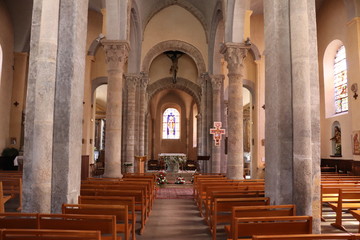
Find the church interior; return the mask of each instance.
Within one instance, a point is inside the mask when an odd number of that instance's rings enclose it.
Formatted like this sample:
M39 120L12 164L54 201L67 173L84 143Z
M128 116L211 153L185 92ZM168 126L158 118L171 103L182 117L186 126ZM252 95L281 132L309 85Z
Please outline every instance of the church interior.
M360 110L359 86L360 79L360 0L0 0L0 182L0 196L0 215L10 212L20 214L55 214L64 213L64 204L87 203L81 196L113 196L108 191L133 193L137 217L122 221L129 230L118 231L122 238L136 240L159 239L235 239L246 236L255 239L284 239L253 236L276 234L330 234L327 239L349 239L349 233L359 240L360 202L360 191L356 188L360 181ZM224 222L222 218L217 219L217 207L226 205L234 216L238 206L261 205L269 212L271 206L294 206L293 213L301 222L311 227L304 232L288 232L281 225L282 232L274 225L271 233L265 231L241 236L242 213ZM178 211L177 205L191 209L193 216L188 222L205 222L200 226L181 223L183 229L188 227L191 231L179 230L173 226L187 217L185 212ZM166 235L167 229L158 230L158 221L170 222L169 231L174 235ZM230 196L245 202L218 203ZM142 203L138 205L136 192L143 192ZM8 232L0 220L0 230L4 237ZM246 197L256 198L259 203L244 201ZM308 235L303 237L286 239L310 239ZM120 202L129 210L133 206ZM331 236L339 231L343 236ZM344 217L352 223L347 226Z

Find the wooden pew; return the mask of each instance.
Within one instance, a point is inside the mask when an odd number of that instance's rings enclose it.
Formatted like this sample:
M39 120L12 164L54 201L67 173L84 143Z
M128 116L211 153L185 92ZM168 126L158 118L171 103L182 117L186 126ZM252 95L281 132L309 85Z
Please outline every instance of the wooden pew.
M3 186L2 182L0 182L0 213L4 213L5 211L5 203L12 198L11 197L10 195L4 195Z
M257 235L253 236L252 240L311 240L322 239L333 240L337 239L350 240L348 239L355 240L359 240L360 238L360 234L344 233L336 233L334 234L297 234L277 235Z
M144 194L145 211L145 215L146 219L149 216L151 208L150 204L152 204L152 197L150 193L150 188L145 182L145 184L129 182L113 182L107 181L109 182L100 181L102 182L90 183L82 183L81 186L81 190L91 190L95 191L100 190L139 190L143 192Z
M236 191L236 189L227 189L230 191L227 191L215 189L215 190L210 192L210 194L209 199L208 199L204 202L205 212L205 219L207 223L209 222L209 218L213 210L214 202L215 198L255 198L264 197L264 193L262 190L261 192L257 191L248 191L240 190Z
M252 206L265 205L269 205L270 201L270 198L266 197L262 197L264 198L215 198L214 201L213 211L211 213L209 219L210 230L212 233L212 239L215 240L216 238L217 231L217 227L218 223L230 223L231 221L231 217L232 207L235 206Z
M26 239L33 240L101 240L100 231L92 231L70 230L65 230L31 229L6 229L2 230L1 237L2 240L22 240Z
M338 201L339 189L356 190L357 187L360 191L360 185L346 184L322 184L321 187L321 206L322 210L321 213L321 217L322 221L325 221L322 214L323 214L323 208L325 205L329 205L331 203L335 203Z
M124 205L124 204L128 206L129 213L128 216L131 221L132 231L133 240L135 240L135 229L136 223L135 202L135 198L133 197L128 197L108 196L79 196L78 199L78 203L81 204L90 204L111 205ZM142 234L143 230L144 229L140 229L140 234Z
M3 192L6 195L10 195L12 199L18 197L19 199L19 206L17 210L21 210L22 206L22 178L10 177L0 177L0 181L2 182Z
M108 215L91 215L69 214L39 214L38 223L38 228L43 229L81 230L96 230L101 232L101 240L121 240L121 236L117 237L116 224L116 217Z
M144 191L138 190L96 190L96 191L92 189L83 189L79 192L81 196L109 196L130 197L134 197L135 201L135 210L140 212L141 224L141 232L143 232L145 227L146 219L146 211L145 196Z
M117 233L123 233L125 240L129 240L131 232L132 226L131 221L129 224L128 209L128 205L109 205L89 204L62 204L62 214L79 214L102 215L116 215L116 227ZM132 235L133 239L136 237Z
M11 212L7 213L0 213L0 228L15 229L21 228L24 229L34 229L38 228L38 213L24 213Z
M360 208L360 190L355 190L339 189L338 201L335 203L329 203L329 205L336 214L336 219L335 223L330 224L335 227L344 231L346 231L345 227L342 224L342 212L343 210L352 209L356 209Z
M233 222L232 218L233 219L237 217L238 218L251 217L271 217L276 216L274 217L283 216L295 216L296 214L296 209L295 205L266 205L264 206L236 206L232 207L231 220L231 225ZM233 234L233 230L235 226L230 225L226 225L224 226L226 234L230 237L230 239Z
M232 225L234 226L232 238L233 240L242 239L246 237L251 239L252 235L277 235L300 234L312 234L312 216L281 216L279 217L261 217L239 218L234 218Z

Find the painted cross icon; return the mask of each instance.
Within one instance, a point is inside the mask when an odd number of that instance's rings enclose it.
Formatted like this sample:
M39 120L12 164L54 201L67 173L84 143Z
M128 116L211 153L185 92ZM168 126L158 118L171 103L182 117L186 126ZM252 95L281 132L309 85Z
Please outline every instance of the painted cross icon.
M220 140L222 139L222 135L225 134L225 129L221 129L222 123L223 122L214 122L214 128L211 128L210 130L210 134L214 135L213 136L213 138L215 142L215 146L220 146Z

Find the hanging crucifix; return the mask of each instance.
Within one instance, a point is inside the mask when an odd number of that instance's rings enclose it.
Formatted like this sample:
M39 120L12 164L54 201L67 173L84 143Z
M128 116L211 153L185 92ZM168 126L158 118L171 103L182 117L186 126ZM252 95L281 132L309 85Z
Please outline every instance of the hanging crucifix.
M178 51L167 51L163 53L165 54L171 59L172 63L170 70L170 73L173 74L173 78L172 79L174 84L176 83L177 79L178 63L178 59L185 53Z

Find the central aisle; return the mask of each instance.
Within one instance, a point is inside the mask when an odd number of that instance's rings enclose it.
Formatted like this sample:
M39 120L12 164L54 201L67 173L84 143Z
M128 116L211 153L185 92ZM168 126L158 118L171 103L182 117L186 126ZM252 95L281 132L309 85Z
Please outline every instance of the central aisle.
M204 222L203 218L199 216L199 212L195 204L193 199L156 199L154 202L153 209L147 222L145 228L143 235L136 235L137 240L184 240L188 239L195 240L210 240L211 236L208 227ZM217 239L221 240L222 238Z

